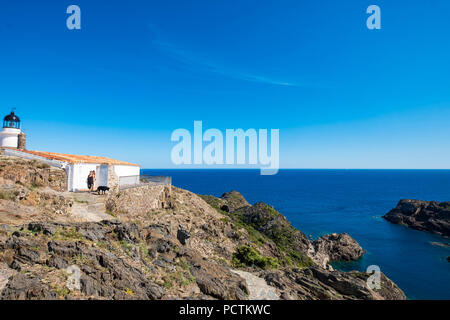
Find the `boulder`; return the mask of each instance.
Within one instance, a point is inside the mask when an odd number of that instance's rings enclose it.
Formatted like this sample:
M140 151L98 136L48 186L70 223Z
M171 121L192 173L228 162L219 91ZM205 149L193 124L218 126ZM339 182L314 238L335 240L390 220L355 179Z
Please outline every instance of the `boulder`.
M190 235L188 231L184 229L180 226L177 231L177 238L180 242L182 245L186 245L187 240L190 238Z
M328 258L329 261L353 261L359 259L365 252L358 242L349 235L345 233L339 234L333 233L335 234L325 235L312 242L312 246L314 247L316 254L322 254L329 257Z

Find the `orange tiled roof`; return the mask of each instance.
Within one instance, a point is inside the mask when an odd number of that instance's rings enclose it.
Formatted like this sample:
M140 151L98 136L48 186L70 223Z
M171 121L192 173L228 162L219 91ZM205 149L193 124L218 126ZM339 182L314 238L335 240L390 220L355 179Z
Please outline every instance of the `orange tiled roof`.
M113 159L105 157L95 156L79 155L75 155L59 153L39 151L23 150L19 150L19 151L39 156L49 159L53 160L57 160L74 164L81 163L91 163L100 164L117 165L121 165L138 166L138 165L131 163Z

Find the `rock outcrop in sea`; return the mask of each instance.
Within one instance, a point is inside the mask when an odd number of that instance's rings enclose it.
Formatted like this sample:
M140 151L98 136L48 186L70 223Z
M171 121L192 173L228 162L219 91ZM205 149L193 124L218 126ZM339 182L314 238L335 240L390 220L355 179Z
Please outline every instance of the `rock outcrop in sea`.
M334 261L353 261L359 259L366 251L349 235L345 233L339 234L333 233L335 234L326 235L322 236L318 239L312 242L312 244L315 250L316 254L322 254L327 256L326 263Z
M0 299L300 299L405 299L404 292L382 273L380 289L372 289L367 282L369 274L357 271L347 272L332 270L329 261L346 261L358 259L364 251L348 234L331 234L311 242L300 230L295 229L285 217L271 206L260 202L252 205L237 191L226 193L221 197L202 196L171 186L144 186L101 195L69 193L56 190L62 185L63 172L42 175L40 185L35 185L33 176L23 179L8 179L17 175L2 171L0 189ZM0 167L15 171L14 157L1 158L0 162L7 161L9 165ZM34 173L36 163L20 162L20 168L27 167Z
M404 225L417 230L431 232L446 237L450 237L450 202L425 201L419 200L404 199L399 201L396 207L382 217L393 223Z

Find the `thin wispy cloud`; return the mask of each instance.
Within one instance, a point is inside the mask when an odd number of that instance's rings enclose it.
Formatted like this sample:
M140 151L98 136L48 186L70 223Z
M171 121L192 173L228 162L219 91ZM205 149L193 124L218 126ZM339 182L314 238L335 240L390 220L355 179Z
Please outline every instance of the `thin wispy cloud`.
M186 69L192 72L200 72L209 73L229 78L245 81L272 85L294 87L299 87L300 85L295 83L283 81L262 75L244 72L235 68L218 64L205 57L203 57L199 54L188 50L182 49L175 45L167 42L153 41L153 43L158 49L171 58L177 61Z

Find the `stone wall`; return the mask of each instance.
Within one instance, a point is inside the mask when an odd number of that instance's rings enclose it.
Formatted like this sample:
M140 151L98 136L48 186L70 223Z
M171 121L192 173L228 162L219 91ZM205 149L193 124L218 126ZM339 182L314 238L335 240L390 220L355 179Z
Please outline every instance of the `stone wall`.
M114 170L114 166L112 165L108 165L108 187L109 187L111 192L117 192L119 188L119 179L117 175Z
M29 188L38 187L49 187L56 191L67 191L67 178L65 170L60 168L51 167L47 164L34 160L28 160L10 156L0 156L0 184L21 184Z
M21 132L18 137L18 147L16 147L20 150L25 150L26 148L26 134L22 132Z
M106 209L112 213L116 214L125 215L129 217L145 215L155 209L163 209L170 208L171 204L170 200L171 196L171 186L161 185L156 185L152 186L148 185L144 185L119 191L120 192L110 192L105 202Z

